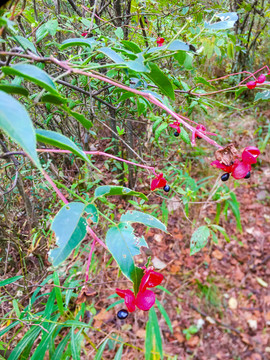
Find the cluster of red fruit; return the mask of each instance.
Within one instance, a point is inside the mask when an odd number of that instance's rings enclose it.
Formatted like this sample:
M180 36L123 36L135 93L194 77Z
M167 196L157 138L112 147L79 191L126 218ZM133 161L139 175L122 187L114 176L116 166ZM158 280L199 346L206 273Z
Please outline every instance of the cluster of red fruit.
M261 84L265 82L266 78L267 77L263 74L261 74L255 81L251 81L246 84L246 85L249 89L253 89L258 85L256 84Z

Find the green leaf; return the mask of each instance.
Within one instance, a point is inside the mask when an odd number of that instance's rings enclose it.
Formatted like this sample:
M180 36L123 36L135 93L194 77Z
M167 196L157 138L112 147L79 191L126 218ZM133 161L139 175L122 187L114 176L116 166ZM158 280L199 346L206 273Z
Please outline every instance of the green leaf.
M24 277L22 276L16 276L11 278L10 278L0 281L0 287L5 286L14 282Z
M117 186L113 186L105 185L106 186L101 186L96 188L94 195L96 197L104 196L105 194L106 196L123 195L136 196L141 198L146 201L148 201L148 198L142 193L134 191L126 187Z
M102 358L102 354L105 349L106 346L108 341L109 341L108 337L102 344L99 348L97 353L96 354L94 358L94 360L100 360Z
M210 225L210 227L215 229L219 231L224 237L227 242L230 242L230 239L226 232L224 228L218 225L212 224L214 225Z
M40 163L37 155L36 148L36 139L33 125L31 120L27 112L23 106L16 100L11 96L1 91L0 92L0 126L7 135L14 141L21 146L24 150L38 167L40 167Z
M117 27L115 31L114 32L116 36L119 40L122 40L124 37L124 33L121 27Z
M256 93L255 100L255 101L264 100L270 100L270 90L265 90L262 92Z
M155 337L155 345L160 356L161 360L163 359L162 339L161 336L160 329L157 316L155 310L153 306L149 311L149 321L151 324L153 328L153 332Z
M165 122L164 122L160 125L159 125L155 132L155 138L156 142L159 142L160 137L162 132L168 127L168 124Z
M60 288L57 286L60 286L60 281L57 272L54 272L54 283L56 286L54 288L56 299L59 311L62 316L64 313L64 309L62 295Z
M161 92L173 100L175 100L175 96L173 86L169 79L168 78L159 68L155 63L149 61L148 65L151 71L150 73L145 74L160 90Z
M65 49L72 46L87 46L91 48L96 42L97 41L93 38L89 38L85 39L81 38L71 38L73 39L68 39L62 42L61 46L60 47L61 50Z
M144 72L148 73L150 72L149 68L145 66L144 61L145 61L144 57L140 54L139 54L137 59L129 61L126 61L125 64L128 68L134 71L139 72Z
M208 227L206 226L200 226L192 235L190 245L190 255L192 255L196 253L202 249L207 243L208 239L210 235L210 231Z
M175 55L174 53L174 57L178 62L181 66L183 66L187 56L186 52L182 51L177 52Z
M209 30L213 30L217 31L220 30L224 30L229 29L234 27L235 21L218 21L220 22L212 23L213 24L206 22L205 21L205 25L204 23L205 28Z
M70 115L74 117L77 120L88 130L93 126L93 123L82 114L79 113L71 110L68 106L63 105L62 108L64 110Z
M180 137L186 144L190 145L191 143L190 138L186 130L182 127L181 128Z
M124 299L121 299L117 301L107 307L106 310L107 311L111 310L112 308L120 304L124 303Z
M122 356L123 348L123 344L121 344L114 358L114 360L121 360Z
M55 35L57 31L58 26L58 22L57 19L50 19L50 20L46 22L46 28L48 31L48 32L51 36L55 36Z
M163 223L156 218L149 214L134 210L130 210L121 216L120 220L121 222L134 223L141 223L147 226L160 229L161 230L167 232L167 228L166 227Z
M180 50L183 51L190 51L190 49L189 45L183 42L178 40L175 40L171 42L167 48L167 50L176 51Z
M171 321L166 311L162 305L159 301L160 300L156 299L156 303L158 308L165 320L171 332L172 334L173 332L173 330Z
M104 47L97 50L100 52L101 52L108 57L114 62L118 64L124 64L125 62L125 60L117 53L113 50L107 47Z
M36 84L50 92L55 94L59 94L54 83L50 76L47 73L36 66L28 64L17 64L9 67L2 67L2 70L5 74L10 75L16 75L32 82Z
M154 330L152 325L152 321L150 321L150 316L146 324L146 328L145 345L145 360L153 360L152 352L155 344L154 337Z
M25 348L26 348L29 343L33 343L34 340L38 338L39 333L41 332L41 328L38 326L32 326L29 331L26 332L23 338L19 341L14 349L8 358L10 360L18 360L20 357L20 355Z
M57 347L51 359L52 360L58 360L63 358L61 357L66 346L69 340L71 335L70 332L64 336L62 340Z
M155 134L155 132L158 126L162 121L163 123L163 118L159 116L151 116L150 119L151 121L155 121L154 122L152 125L152 129Z
M239 204L237 200L236 195L232 192L230 193L231 199L228 199L227 201L229 204L236 219L237 227L237 228L242 234L241 216L239 208Z
M80 202L71 202L71 203L64 205L57 214L54 219L51 228L55 232L56 244L58 247L50 251L49 255L54 266L57 266L63 262L80 243L83 240L87 233L86 228L87 224L85 218L83 218L84 210L86 206Z
M83 151L79 149L77 145L75 143L65 136L59 133L49 130L37 129L36 132L37 141L52 145L61 149L68 150L75 154L84 160L89 163L90 161Z
M215 244L218 244L218 239L215 232L212 230L211 231L212 239Z
M45 94L41 97L40 102L47 103L49 103L57 105L65 104L67 101L67 99L62 97L61 96L48 93L46 94Z
M81 349L80 342L81 344L81 333L83 330L84 329L80 329L80 331L76 333L75 332L76 327L74 325L71 330L71 345L72 359L75 360L79 360L81 359L80 355Z
M91 204L89 204L85 207L84 211L86 214L86 218L87 220L91 220L92 223L97 224L99 219L98 211L95 205Z
M18 35L16 35L15 37L14 35L15 40L19 43L24 50L27 50L28 49L34 53L37 54L36 48L35 47L32 42L31 43L28 39Z
M106 235L106 243L109 250L118 264L123 274L132 281L137 284L139 281L143 273L142 269L135 267L134 261L133 257L140 254L140 247L143 246L148 247L148 246L143 236L139 238L134 234L134 230L130 224L126 223L121 223L117 226L114 226L109 229Z
M19 85L4 84L0 84L0 90L1 90L9 94L17 94L25 96L28 96L29 94L28 90L23 87Z
M31 360L37 360L44 359L45 354L48 347L49 341L55 331L55 330L58 325L59 324L50 324L48 333L44 333L40 342L31 358Z
M142 51L137 44L131 41L126 40L122 40L121 42L125 47L126 48L136 54L141 53L139 52L143 52Z

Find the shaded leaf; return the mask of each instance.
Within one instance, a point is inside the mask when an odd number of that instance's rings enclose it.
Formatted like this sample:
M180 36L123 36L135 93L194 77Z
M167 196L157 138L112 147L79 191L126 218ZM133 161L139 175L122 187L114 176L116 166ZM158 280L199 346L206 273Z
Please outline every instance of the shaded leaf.
M17 276L10 278L0 281L0 287L5 286L14 282L22 278L24 276Z
M167 230L165 225L160 221L156 218L149 214L134 210L130 210L121 216L120 220L121 222L134 223L141 223L147 226L160 229L161 230L166 232Z
M87 233L86 228L87 222L82 216L85 208L85 204L78 202L72 202L68 204L63 206L57 214L54 219L52 223L51 229L55 232L56 243L57 247L49 252L49 255L54 266L57 266L63 262L79 244L83 240Z
M118 195L122 195L137 196L147 201L148 199L143 193L137 192L125 187L105 185L106 186L101 186L96 188L94 195L96 197L105 196L103 195L109 196Z
M19 85L4 84L0 84L0 90L1 90L9 94L20 94L18 95L28 96L29 94L28 90L25 88Z
M22 147L24 151L28 154L37 166L40 167L40 163L37 155L36 148L36 138L34 128L31 120L27 112L23 106L15 99L11 96L0 90L0 126L7 135L14 141Z
M149 61L148 65L151 71L150 73L145 74L160 90L161 92L173 100L175 100L175 96L173 86L171 82L167 76L163 73L155 63Z
M113 50L107 47L104 47L97 50L100 52L101 52L108 57L114 62L118 64L124 64L125 62L125 60L117 53Z
M200 226L192 235L190 245L190 255L192 255L196 253L202 249L207 243L208 239L210 235L210 231L208 227L206 226Z
M86 46L91 48L96 42L97 41L93 38L85 38L87 39L79 38L71 38L73 39L68 39L62 42L61 46L60 47L61 50L65 49L69 47L76 46Z
M256 93L255 100L255 101L262 100L270 100L270 90L265 90L262 92Z
M61 149L68 150L75 154L87 162L91 162L90 161L83 151L79 149L77 145L72 141L68 138L60 133L49 130L37 129L36 132L37 141L39 141L57 147Z
M32 82L52 93L58 94L56 87L53 81L49 75L43 70L34 65L26 64L17 64L9 67L2 67L2 71L6 74L11 75L16 75Z
M114 226L109 229L106 235L106 244L109 250L118 264L123 274L132 281L137 284L140 280L143 274L143 270L139 268L135 267L134 261L133 257L140 254L140 247L143 246L148 247L144 237L138 237L134 235L134 230L130 224L126 223L121 223L117 226Z

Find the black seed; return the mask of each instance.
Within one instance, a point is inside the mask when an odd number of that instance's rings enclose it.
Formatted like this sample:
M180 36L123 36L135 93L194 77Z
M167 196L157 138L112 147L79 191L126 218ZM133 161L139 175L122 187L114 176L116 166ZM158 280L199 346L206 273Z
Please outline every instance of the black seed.
M175 131L174 136L177 137L179 136L179 132L177 131Z
M197 139L201 139L201 137L199 136L197 136Z
M222 181L227 181L229 179L230 175L229 173L226 173L222 175L221 178Z
M170 186L169 185L165 185L163 189L165 192L169 192L170 190Z
M118 311L117 315L118 319L123 320L127 318L129 313L127 310L123 309L119 310L121 311Z
M246 179L250 178L251 174L250 171L249 171L244 178Z

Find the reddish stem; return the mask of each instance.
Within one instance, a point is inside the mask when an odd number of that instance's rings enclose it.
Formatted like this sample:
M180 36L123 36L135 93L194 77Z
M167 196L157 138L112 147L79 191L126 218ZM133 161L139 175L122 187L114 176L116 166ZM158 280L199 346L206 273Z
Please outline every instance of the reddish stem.
M104 152L98 151L84 151L85 154L98 155L106 156L120 161L143 168L147 169L152 170L155 176L157 176L156 171L155 173L155 168L149 166L136 163L126 160ZM44 152L63 153L72 153L72 152L68 150L52 149L37 149L37 152Z
M104 242L100 239L98 237L94 231L88 226L85 228L87 229L87 233L91 235L90 236L102 246L107 250L108 250L107 247Z
M85 282L88 282L89 278L89 270L91 262L92 256L94 249L96 241L96 239L94 238L92 243L88 258L86 269L85 276Z

